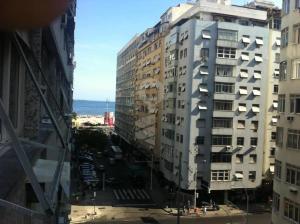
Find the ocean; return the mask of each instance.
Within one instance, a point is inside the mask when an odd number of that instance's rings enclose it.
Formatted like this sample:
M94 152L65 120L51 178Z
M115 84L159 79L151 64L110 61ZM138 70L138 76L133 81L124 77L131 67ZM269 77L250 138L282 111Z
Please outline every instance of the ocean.
M115 112L115 102L98 101L80 100L74 100L73 105L73 111L77 113L79 115L104 115L105 112Z

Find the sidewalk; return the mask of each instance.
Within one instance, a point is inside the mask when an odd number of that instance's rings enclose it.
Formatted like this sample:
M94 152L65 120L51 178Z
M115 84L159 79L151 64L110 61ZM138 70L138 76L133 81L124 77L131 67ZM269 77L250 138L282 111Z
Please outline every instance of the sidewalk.
M232 216L245 215L245 212L241 210L237 209L234 209L226 205L220 205L220 210L216 211L207 211L204 215L203 209L201 208L197 208L196 211L194 209L190 209L190 210L189 214L186 210L185 214L180 215L182 216L187 217L219 217ZM177 208L167 208L163 209L165 212L171 215L177 215Z

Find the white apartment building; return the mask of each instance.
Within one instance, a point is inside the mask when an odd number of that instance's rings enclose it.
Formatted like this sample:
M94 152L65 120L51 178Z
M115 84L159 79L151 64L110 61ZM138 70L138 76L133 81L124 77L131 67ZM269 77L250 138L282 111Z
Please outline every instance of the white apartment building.
M284 0L282 7L281 45L280 69L279 84L278 114L277 143L278 150L276 152L274 183L273 190L274 190L273 203L272 223L277 224L300 223L300 135L300 51L300 2L297 0Z
M276 136L274 125L277 121L275 116L277 107L277 97L278 59L276 62L280 48L279 32L269 28L269 24L267 10L258 10L252 6L243 7L231 5L230 1L198 1L193 7L171 24L172 28L165 39L165 68L164 97L161 130L161 154L160 169L168 180L177 184L179 172L179 160L181 156L181 188L187 190L199 189L208 192L224 192L225 199L228 191L236 189L254 189L261 185L263 177L268 172L272 173L272 162L265 154L270 155ZM279 28L270 24L271 28ZM271 20L276 23L279 21Z

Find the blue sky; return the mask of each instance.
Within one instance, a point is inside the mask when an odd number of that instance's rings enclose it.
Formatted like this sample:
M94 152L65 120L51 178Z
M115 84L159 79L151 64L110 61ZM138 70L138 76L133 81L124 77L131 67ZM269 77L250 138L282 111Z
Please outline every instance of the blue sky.
M119 50L137 33L141 33L147 28L152 26L159 21L160 15L169 7L185 1L175 0L105 0L79 0L78 4L76 20L75 51L75 55L76 65L74 83L74 99L97 100L107 100L114 101L115 97L116 58ZM233 4L243 4L247 1L239 0L234 0ZM277 6L282 0L276 0Z

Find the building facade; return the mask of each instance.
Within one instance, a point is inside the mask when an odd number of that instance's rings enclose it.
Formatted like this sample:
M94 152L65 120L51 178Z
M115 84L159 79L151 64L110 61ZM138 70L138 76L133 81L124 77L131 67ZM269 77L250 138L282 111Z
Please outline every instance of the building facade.
M299 1L292 0L288 1L284 0L282 7L281 45L279 84L278 107L277 143L278 150L276 152L274 184L273 189L274 190L273 203L272 223L276 224L295 223L300 223L300 218L299 214L300 206L300 197L299 193L300 189L300 168L299 164L300 156L299 152L300 146L300 119L299 115L300 111L300 27Z
M135 80L136 68L137 56L138 46L140 42L140 36L136 35L123 48L118 54L117 63L116 93L115 112L116 121L115 122L115 130L122 140L130 144L134 143L134 127L135 123L134 118L134 98L135 88L134 84Z
M270 150L270 145L275 139L270 116L270 122L265 120L266 114L273 114L277 96L273 96L270 82L276 84L276 79L273 74L278 65L273 59L279 51L276 41L278 30L271 39L266 10L258 10L252 7L244 7L232 6L229 1L219 2L198 1L195 5L172 24L172 28L165 39L165 70L164 97L162 117L161 156L160 168L166 178L172 182L177 183L179 172L178 168L181 157L181 188L186 190L203 189L209 192L221 191L225 192L236 189L254 189L261 185L264 174L270 172L270 160L263 166L265 159L265 150ZM271 142L267 147L265 142Z
M161 116L162 90L161 92L162 84L163 62L163 45L164 39L163 35L160 31L160 25L151 29L142 34L143 38L137 54L137 71L135 81L135 97L134 101L135 111L135 138L136 146L140 148L140 150L144 150L144 154L153 155L157 158L159 158L159 142L160 122L158 122Z
M66 12L47 27L24 32L0 32L0 116L1 120L0 129L0 146L1 150L0 157L0 185L1 205L0 210L1 218L0 223L67 223L70 209L69 201L70 185L71 122L69 116L72 111L74 56L74 37L76 5L76 1L72 1Z

